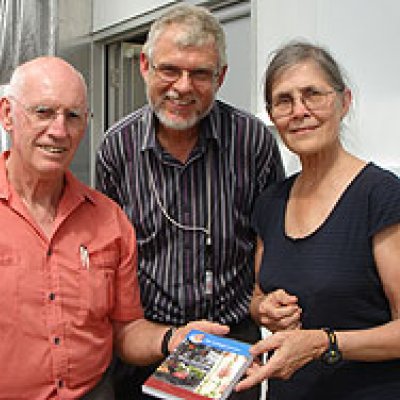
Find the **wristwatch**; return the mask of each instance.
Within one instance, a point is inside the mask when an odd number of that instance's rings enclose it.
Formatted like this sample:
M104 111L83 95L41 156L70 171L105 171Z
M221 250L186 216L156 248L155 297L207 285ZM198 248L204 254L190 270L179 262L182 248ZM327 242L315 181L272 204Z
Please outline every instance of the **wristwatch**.
M322 328L325 333L327 334L329 341L329 346L327 350L321 355L321 359L325 364L330 365L334 365L338 363L338 362L342 360L342 355L338 347L337 338L335 332L330 328Z

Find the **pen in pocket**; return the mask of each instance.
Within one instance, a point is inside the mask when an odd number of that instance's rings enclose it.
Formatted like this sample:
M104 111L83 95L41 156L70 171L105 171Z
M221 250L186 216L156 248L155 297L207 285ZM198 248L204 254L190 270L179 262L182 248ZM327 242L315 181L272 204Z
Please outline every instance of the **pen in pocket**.
M82 267L89 270L90 265L90 261L89 254L87 247L85 245L81 244L79 249L80 251L80 255Z

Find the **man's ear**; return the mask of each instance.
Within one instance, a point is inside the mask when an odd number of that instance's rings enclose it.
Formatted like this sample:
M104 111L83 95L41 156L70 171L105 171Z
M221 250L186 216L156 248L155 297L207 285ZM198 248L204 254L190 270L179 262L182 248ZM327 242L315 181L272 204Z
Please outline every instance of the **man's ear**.
M0 122L5 130L9 133L12 129L12 124L13 126L12 120L11 109L11 105L10 101L7 97L3 97L1 98L0 99Z
M142 51L140 54L140 71L143 78L146 82L149 72L150 68L150 63L148 58Z
M219 73L217 80L218 88L220 88L224 81L228 66L226 64L221 70Z

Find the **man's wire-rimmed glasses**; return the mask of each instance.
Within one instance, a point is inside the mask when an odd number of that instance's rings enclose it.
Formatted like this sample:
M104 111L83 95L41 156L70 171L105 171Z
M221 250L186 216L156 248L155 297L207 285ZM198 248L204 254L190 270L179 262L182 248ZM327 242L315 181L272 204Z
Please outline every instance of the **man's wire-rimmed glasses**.
M199 85L210 84L219 74L219 72L213 69L203 68L184 69L170 64L160 64L156 65L150 62L151 67L154 71L157 77L161 80L167 83L173 83L179 80L185 72L186 72L190 80L195 84L201 84Z
M66 126L71 129L76 130L85 128L86 119L88 112L87 110L75 109L68 109L56 108L41 104L30 106L26 105L14 96L8 96L8 98L17 103L25 112L34 126L40 129L46 129L60 114L64 115Z

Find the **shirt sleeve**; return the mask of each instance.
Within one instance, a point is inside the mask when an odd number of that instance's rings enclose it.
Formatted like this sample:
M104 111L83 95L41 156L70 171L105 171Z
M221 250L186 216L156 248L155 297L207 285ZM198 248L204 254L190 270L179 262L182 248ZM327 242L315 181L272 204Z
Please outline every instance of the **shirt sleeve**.
M270 185L275 182L282 181L285 177L285 173L278 145L273 135L261 121L258 121L258 128L257 126L258 134L256 137L257 143L255 143L256 149L256 181L257 179L256 197Z
M121 172L117 166L118 158L113 156L115 153L115 145L113 137L109 136L104 139L99 148L96 155L95 168L95 185L96 189L103 193L116 202L121 206L122 206L118 190L118 183L121 178Z
M141 303L138 279L137 249L135 232L133 227L123 212L118 207L117 212L117 216L121 229L121 257L119 267L117 271L115 283L116 290L115 301L115 306L111 316L112 320L124 321L128 321L142 318L144 314Z
M373 187L370 193L369 204L369 236L371 237L381 230L385 228L400 222L400 179L389 171L382 171L382 177Z
M259 218L258 219L259 213L259 209L260 205L259 201L256 201L251 217L251 225L253 229L260 238L261 236L261 234L259 224L258 222Z
M271 195L275 188L273 187L276 185L271 185L265 189L256 199L251 217L251 225L254 230L259 237L263 239L265 229L268 224L268 220L270 216L273 216L275 210L271 209Z

